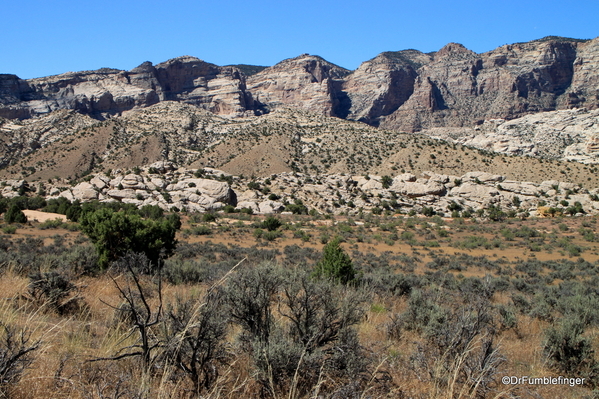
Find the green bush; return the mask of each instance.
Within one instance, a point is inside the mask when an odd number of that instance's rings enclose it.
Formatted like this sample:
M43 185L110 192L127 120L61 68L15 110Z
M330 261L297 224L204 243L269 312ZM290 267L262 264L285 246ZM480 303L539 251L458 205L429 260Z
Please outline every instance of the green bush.
M293 204L287 204L285 208L286 211L291 212L294 214L301 214L306 215L309 213L308 208L304 205L302 201L298 199L296 199Z
M599 374L599 365L595 359L591 341L590 339L582 336L583 332L583 324L578 320L572 317L568 317L561 322L559 326L555 327L550 327L546 332L546 340L543 347L544 353L547 357L552 367L558 371L567 375L584 377L588 379L587 383L592 386L597 385Z
M210 235L212 232L210 226L204 225L201 225L193 227L187 231L189 232L189 233L193 235Z
M175 232L182 226L178 215L172 215L168 218L159 220L143 219L138 214L128 214L122 211L116 212L106 208L83 214L80 223L81 229L90 239L95 246L99 256L99 267L104 268L111 262L116 260L127 252L144 253L154 266L158 266L163 258L171 255L176 246Z
M47 220L39 225L38 227L43 230L50 229L55 229L63 227L64 224L62 220L55 218L57 219Z
M13 223L27 223L27 218L25 215L22 211L16 204L12 204L6 212L4 216L4 220L8 223L12 224Z
M282 224L281 220L277 218L272 216L268 216L261 224L261 226L269 231L273 231L278 229L278 228L282 226Z
M208 223L210 222L214 222L217 220L217 216L215 213L211 212L208 212L203 214L202 219L203 221Z
M2 226L2 231L6 234L15 234L17 229L17 227L12 225Z
M326 244L323 250L323 254L322 258L317 264L314 271L314 276L318 278L328 278L343 284L347 284L355 280L356 274L351 258L347 254L340 246L340 239L337 237Z
M282 237L283 233L282 232L277 230L272 231L268 231L267 229L267 231L263 233L262 238L263 238L268 241L273 241L277 239L278 238Z
M393 178L387 175L385 175L381 177L381 182L384 189L388 189L393 183Z

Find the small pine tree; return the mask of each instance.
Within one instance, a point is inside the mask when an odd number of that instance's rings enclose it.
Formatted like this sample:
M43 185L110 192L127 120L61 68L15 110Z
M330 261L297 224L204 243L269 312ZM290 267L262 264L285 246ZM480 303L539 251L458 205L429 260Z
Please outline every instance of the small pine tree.
M313 275L318 278L329 278L334 280L343 284L347 284L353 281L355 278L356 273L351 259L347 253L341 248L339 238L335 238L326 244L323 250L323 257L317 264Z
M382 175L381 182L384 189L388 189L393 183L393 178L387 175L383 176Z
M16 204L12 204L5 214L4 216L5 222L10 223L8 224L17 223L27 223L27 217L22 211Z

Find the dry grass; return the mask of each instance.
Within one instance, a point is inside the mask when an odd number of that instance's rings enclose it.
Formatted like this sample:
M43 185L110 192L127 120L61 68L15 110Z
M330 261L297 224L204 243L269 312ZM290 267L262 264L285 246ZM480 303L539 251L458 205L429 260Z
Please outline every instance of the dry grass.
M134 343L136 338L129 328L115 317L115 307L121 303L118 290L107 275L79 278L75 282L86 305L81 312L62 317L43 307L34 309L26 300L28 279L6 264L0 277L0 320L19 328L27 328L34 340L40 339L42 343L31 366L24 374L12 396L17 399L46 397L79 399L116 397L119 389L127 397L168 398L191 397L189 381L176 377L176 370L167 368L152 376L142 373L138 359L90 361L94 359L113 357L121 349ZM386 332L392 315L404 312L407 307L407 297L374 296L366 306L366 317L358 326L360 341L371 361L371 373L365 385L363 397L466 398L474 397L456 385L448 387L437 383L431 376L414 367L411 357L424 342L421 334L404 331L399 339L391 339ZM357 242L353 237L343 244L348 251L352 248L379 255L386 252L416 255L422 260L413 269L417 275L431 271L423 265L437 256L466 253L472 256L485 256L492 260L503 256L509 262L527 258L532 254L524 245L524 239L506 242L506 249L458 249L451 245L479 232L472 230L482 227L476 223L453 224L448 222L450 236L445 239L437 238L441 245L431 250L399 241L391 246L373 239L374 234L387 233L374 226L365 229L370 242ZM501 331L498 336L499 350L506 360L499 368L498 376L556 376L545 361L542 351L544 332L551 324L520 314L516 328ZM262 387L256 382L252 361L248 354L231 352L229 362L221 371L215 384L203 397L216 399L246 397L259 397ZM572 242L587 248L579 257L592 262L597 261L598 242L585 242L577 232L582 223L595 220L590 218L529 221L485 225L484 235L491 239L504 226L515 229L525 225L549 234L562 223L567 223ZM292 231L286 231L284 238L266 243L251 237L251 228L241 235L233 230L208 236L192 237L195 242L211 241L225 244L230 242L249 247L257 244L275 248L292 244L319 249L323 246L317 239L323 227L306 219L303 227L313 235L312 241L307 243L292 237ZM507 386L495 384L488 398L513 397L531 398L544 397L580 398L590 393L589 388L562 386ZM177 298L202 298L210 285L165 285L163 289L164 303L172 303ZM466 277L487 275L489 271L483 268L471 268L461 272L449 271ZM534 253L537 259L571 259L567 256L561 256L557 249L551 253L545 251ZM34 223L20 230L20 236L46 235L47 231L36 230ZM510 305L510 293L499 292L492 298L494 304ZM417 240L424 240L418 232L423 226L406 227L405 222L396 231L415 231ZM227 337L232 349L240 330L236 327L230 329ZM323 374L318 386L323 390L336 382ZM597 345L599 334L594 329L587 332ZM469 350L477 351L481 342L473 341ZM453 364L454 370L462 366L462 359L457 358ZM296 393L287 392L277 397L294 398ZM78 234L56 229L53 233ZM218 224L231 224L225 219L219 219ZM333 235L335 224L326 228ZM443 374L443 378L452 380L451 374ZM151 297L152 304L156 305L157 297ZM122 282L123 276L116 276L117 281Z

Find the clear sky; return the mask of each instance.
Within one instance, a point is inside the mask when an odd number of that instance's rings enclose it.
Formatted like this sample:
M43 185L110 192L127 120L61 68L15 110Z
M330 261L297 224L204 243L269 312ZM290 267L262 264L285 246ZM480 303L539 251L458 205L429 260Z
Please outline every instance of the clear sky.
M301 0L212 1L202 0L141 1L135 0L123 1L22 0L3 2L2 11L0 58L0 73L11 73L23 78L41 77L71 71L88 70L108 67L129 70L147 60L156 64L181 55L190 55L219 65L236 64L272 65L284 59L306 53L318 55L345 68L352 69L381 52L413 48L425 52L436 51L449 42L457 42L478 53L489 51L504 44L528 41L551 35L579 38L594 38L599 36L599 0L579 0L571 2L552 0L477 0L434 1L430 0L363 0L359 1Z

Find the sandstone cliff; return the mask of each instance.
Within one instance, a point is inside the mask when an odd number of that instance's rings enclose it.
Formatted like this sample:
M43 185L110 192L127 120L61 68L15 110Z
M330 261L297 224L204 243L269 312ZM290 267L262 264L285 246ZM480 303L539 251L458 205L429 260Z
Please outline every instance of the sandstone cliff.
M67 108L101 119L135 109L144 108L162 101L177 101L193 105L225 117L243 117L266 113L281 107L294 107L324 115L359 121L391 130L412 132L439 127L469 127L495 118L512 119L538 112L584 107L591 109L599 108L599 38L588 40L549 37L531 42L506 45L482 54L477 54L456 43L450 43L435 53L425 54L415 50L383 53L364 63L354 71L348 71L319 57L306 54L286 60L268 68L240 66L248 75L235 66L220 67L189 56L176 58L156 65L147 62L129 71L102 69L96 71L74 72L43 78L23 80L14 75L0 75L0 118L24 119Z
M242 116L249 109L253 108L251 95L245 91L245 76L236 67L221 67L205 62L193 57L179 57L154 66L148 61L130 71L124 71L112 69L101 69L96 71L74 72L53 76L28 80L22 80L14 75L0 75L0 117L24 119L62 109L69 109L101 119L133 109L146 107L162 101L171 100L179 101L195 105L220 115L231 116Z
M589 111L583 107L574 109L544 112L537 113L510 120L500 119L491 119L478 126L458 128L434 128L422 131L426 135L486 150L515 155L523 155L593 164L599 163L599 109Z
M338 105L337 95L343 78L347 75L349 71L328 62L320 57L305 54L298 57L283 61L252 76L248 80L248 89L260 107L267 111L282 105L296 107L331 116L335 116L335 110Z
M550 39L504 46L495 50L479 55L458 44L449 44L434 55L433 61L419 69L413 95L394 113L385 119L380 125L386 128L412 131L441 126L468 126L487 119L498 118L510 119L527 114L584 105L593 108L597 107L597 93L599 87L588 71L599 68L597 61L593 56L599 38L586 43L578 41ZM575 68L577 62L580 66Z

